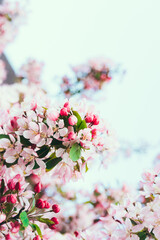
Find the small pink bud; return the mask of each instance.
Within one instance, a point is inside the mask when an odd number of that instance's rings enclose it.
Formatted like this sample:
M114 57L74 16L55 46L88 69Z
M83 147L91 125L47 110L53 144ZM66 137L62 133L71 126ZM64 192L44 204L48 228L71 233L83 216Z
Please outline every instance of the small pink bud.
M73 126L74 125L77 123L77 119L76 116L73 115L69 117L68 120L69 125Z
M4 203L6 200L6 196L0 196L0 203Z
M42 209L45 207L45 204L43 200L41 199L37 199L36 203L36 207Z
M11 181L10 179L7 185L10 191L11 190L15 190L15 184L13 180L12 178Z
M73 131L68 134L68 139L70 140L74 140L76 136L76 135Z
M91 114L87 114L87 116L85 118L86 123L91 123L93 120L93 115Z
M45 205L44 209L45 208L48 208L46 209L50 208L51 204L50 206L50 203L45 200L46 201L43 201Z
M42 186L40 182L38 182L34 187L34 191L37 193L41 192Z
M15 186L15 188L18 192L19 191L21 190L21 186L20 182L17 182Z
M79 235L78 231L75 231L74 234L77 238Z
M98 125L99 123L99 118L96 114L95 116L94 114L92 124L94 125Z
M57 229L56 228L55 224L51 224L50 226L49 224L49 228L53 230Z
M11 234L6 234L5 236L5 240L12 240L11 236L9 235Z
M91 133L92 135L92 139L93 137L94 139L97 134L97 129L92 129Z
M51 221L53 221L55 225L58 224L59 224L59 222L57 218L55 217L51 218Z
M36 235L33 239L34 240L41 240L40 236Z
M64 106L66 109L67 107L67 111L70 112L70 110L69 101L65 103Z
M60 210L59 206L57 204L53 204L55 205L52 205L52 208L53 212L58 213Z
M12 195L8 195L7 198L7 202L9 202L13 204L17 202L17 197L15 195L11 194Z
M102 81L105 81L107 79L107 75L104 73L102 73L100 77Z
M68 112L67 108L63 107L60 111L60 115L63 116L68 116Z

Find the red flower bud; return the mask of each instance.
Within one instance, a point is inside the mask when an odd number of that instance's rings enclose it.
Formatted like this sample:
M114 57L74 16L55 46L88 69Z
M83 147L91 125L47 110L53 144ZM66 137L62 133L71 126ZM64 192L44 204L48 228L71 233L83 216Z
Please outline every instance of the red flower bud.
M7 185L10 191L11 190L15 190L15 184L12 178L8 183Z
M60 210L59 206L57 204L53 204L55 205L52 205L52 208L53 212L58 213Z
M75 230L74 234L77 238L79 235L80 234L76 231Z
M56 228L55 224L51 224L50 226L49 224L49 228L53 230L57 229Z
M6 240L12 240L12 239L10 235L11 234L6 234L5 237Z
M68 139L70 140L74 140L76 136L76 135L72 130L68 135Z
M32 239L34 240L41 240L40 236L36 235L37 236Z
M53 221L55 225L58 224L59 224L59 222L57 218L55 217L51 218L51 221Z
M69 101L65 103L64 106L66 109L67 107L67 111L70 112L70 110Z
M0 196L0 203L4 203L6 200L6 196Z
M99 119L97 115L94 115L93 118L92 124L94 125L98 125L99 123Z
M41 199L37 199L36 203L36 207L42 209L45 207L45 204L43 200Z
M20 182L17 182L15 186L15 188L18 192L19 191L21 190L21 186Z
M92 114L88 114L85 118L86 123L91 123L93 120L93 115Z
M17 197L15 195L11 194L12 195L8 195L7 197L7 201L9 204L9 202L13 204L17 202Z
M38 183L34 186L34 191L37 193L41 192L42 186L40 182Z
M68 116L68 112L67 108L63 107L65 108L62 108L60 111L60 115L63 116Z
M44 209L45 208L48 208L46 209L50 208L51 204L50 206L50 203L45 200L46 201L43 201L45 205Z

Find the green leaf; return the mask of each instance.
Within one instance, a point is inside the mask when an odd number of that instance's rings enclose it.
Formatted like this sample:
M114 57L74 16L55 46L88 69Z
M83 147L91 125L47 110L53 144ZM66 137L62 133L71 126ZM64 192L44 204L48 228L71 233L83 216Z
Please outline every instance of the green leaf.
M26 212L24 211L20 213L20 218L24 227L27 227L29 224L29 220Z
M48 224L46 225L53 224L55 223L51 220L47 218L43 218L39 217L38 219L37 217L37 220L43 223L44 223Z
M71 161L76 161L80 158L81 154L81 147L78 143L74 143L76 144L73 144L70 150L70 154L69 154L71 159L73 160Z
M87 172L89 169L87 164L86 162L85 168L85 172Z
M30 225L35 232L36 230L38 234L41 238L42 240L43 235L42 237L42 233L41 230L37 224L31 223L30 224Z
M141 240L145 240L147 236L147 235L146 231L144 231L137 233L137 234L140 239Z
M82 121L79 127L79 130L87 128L87 125L85 120L82 120Z
M76 116L78 121L77 122L77 127L79 128L80 125L82 121L82 119L78 112L76 111L72 111L75 116Z
M50 149L50 147L46 145L45 145L41 147L40 150L37 151L37 153L39 157L39 158L43 158L49 153Z
M65 147L62 145L62 141L56 140L58 139L53 138L52 142L51 143L52 148L53 146L57 148L58 147L63 147L61 148Z
M0 134L0 139L6 138L10 140L9 136L4 134Z
M20 136L20 140L21 144L22 144L27 147L32 145L32 143L27 139L22 136Z
M53 169L62 159L63 158L58 157L60 158L53 157L55 158L51 158L48 162L47 160L46 166L46 170L47 172Z

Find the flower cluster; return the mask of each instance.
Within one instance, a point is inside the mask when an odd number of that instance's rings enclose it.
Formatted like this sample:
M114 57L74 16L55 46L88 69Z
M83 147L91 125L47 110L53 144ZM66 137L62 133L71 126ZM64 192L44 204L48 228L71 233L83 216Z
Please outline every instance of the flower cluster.
M41 82L41 78L42 72L44 65L42 62L37 61L34 59L28 59L27 63L23 64L21 68L20 69L20 76L16 79L20 80L25 79L23 78L27 79L29 85L32 84L40 84Z
M59 222L57 218L54 215L54 213L59 213L60 209L58 205L49 203L46 199L39 198L41 191L42 186L40 182L34 185L34 190L28 190L29 185L23 175L20 169L7 169L4 165L1 169L0 186L0 239L26 239L25 236L27 231L31 232L31 236L33 236L33 239L41 239L46 232L42 233L41 228L42 225L44 229L49 227L50 230L55 230ZM15 175L15 172L19 171L19 173Z
M61 89L67 97L70 96L77 94L75 93L80 93L85 91L86 90L92 90L96 91L101 89L104 83L109 83L111 80L113 75L117 70L115 64L108 59L104 58L95 58L97 59L92 59L90 60L85 64L80 65L72 67L73 75L73 77L69 77L65 76L62 79Z
M54 172L56 176L60 177L65 181L75 176L79 177L83 171L88 170L87 162L91 155L96 152L101 152L105 150L110 151L109 139L113 137L109 133L108 129L105 129L102 121L96 113L85 110L81 103L77 106L72 106L68 100L63 103L63 105L56 108L51 105L39 105L37 101L24 102L14 111L7 115L2 124L0 130L0 139L1 163L9 167L16 164L20 166L26 174L30 174L32 170L37 170L40 168L43 172L45 169L49 171L57 165ZM17 108L14 105L14 110Z
M18 27L22 22L22 20L25 15L23 10L19 3L13 3L5 2L5 3L0 5L0 55L4 50L4 49L8 43L9 43L13 40L17 33L17 29Z

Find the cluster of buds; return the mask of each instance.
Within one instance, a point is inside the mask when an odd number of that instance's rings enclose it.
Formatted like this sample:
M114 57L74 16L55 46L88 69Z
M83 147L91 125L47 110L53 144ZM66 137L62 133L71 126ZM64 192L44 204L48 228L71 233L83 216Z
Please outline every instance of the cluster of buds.
M72 107L69 101L67 101L61 106L56 108L51 106L45 106L39 105L37 101L34 101L27 105L26 109L24 109L25 103L22 104L23 108L18 107L18 115L8 115L7 120L1 127L0 142L1 158L6 166L10 167L18 163L21 168L28 174L32 173L31 171L40 168L44 170L50 171L56 166L54 173L59 175L60 178L63 175L64 179L69 179L76 173L80 173L86 168L87 160L93 153L112 150L112 146L109 145L110 139L113 143L113 137L107 128L106 130L102 121L96 113L85 110L82 103L79 104Z
M96 59L92 59L90 60L85 64L80 65L72 67L73 75L74 76L70 77L64 76L62 79L61 89L67 97L83 92L86 90L92 90L96 91L101 89L104 83L108 83L111 81L113 74L117 71L117 67L111 61L111 60L103 58L98 58Z
M28 83L28 85L34 84L39 85L41 82L41 77L44 65L43 63L38 61L34 59L28 59L28 61L24 64L21 66L19 75L16 80L18 81L22 81L23 79L27 79Z
M52 230L55 230L59 222L57 218L53 216L50 218L45 218L44 216L49 213L49 214L58 213L60 209L59 205L55 204L51 205L47 200L43 200L37 197L41 194L42 186L39 181L34 187L34 191L27 190L26 186L28 186L24 178L17 174L13 179L6 180L9 175L7 170L6 174L3 171L4 178L1 178L0 197L0 207L1 211L0 216L0 227L2 236L5 236L5 239L12 239L12 233L19 239L19 234L25 236L26 231L31 227L32 230L36 236L32 239L42 239L42 234L38 225L42 224L48 227ZM9 224L8 234L6 228L8 223Z

